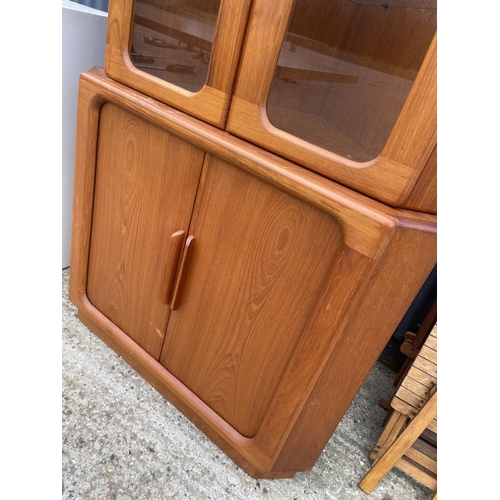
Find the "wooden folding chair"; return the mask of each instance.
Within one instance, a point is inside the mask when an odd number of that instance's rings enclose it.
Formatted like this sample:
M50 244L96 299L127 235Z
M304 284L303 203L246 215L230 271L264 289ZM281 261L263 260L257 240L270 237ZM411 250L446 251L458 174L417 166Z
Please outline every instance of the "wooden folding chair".
M434 491L437 491L437 326L434 327L412 364L390 403L391 413L382 433L370 455L375 461L371 469L359 484L360 488L369 494L392 468L396 467Z
M400 347L400 351L408 358L399 371L394 381L395 393L399 387L402 381L407 374L415 358L433 329L437 322L437 299L432 303L416 334L408 330L404 335L404 339ZM391 409L390 400L381 399L379 403L383 408L389 411Z

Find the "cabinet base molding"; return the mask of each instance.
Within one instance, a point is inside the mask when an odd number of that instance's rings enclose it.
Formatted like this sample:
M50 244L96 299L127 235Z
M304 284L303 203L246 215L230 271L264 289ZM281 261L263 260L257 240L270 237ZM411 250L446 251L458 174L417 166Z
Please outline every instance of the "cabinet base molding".
M176 380L164 367L131 340L111 323L106 324L98 311L89 304L78 309L78 319L114 351L118 354L140 375L174 406L229 457L251 477L257 479L293 478L297 471L262 471L253 465L233 446L221 434L232 432L225 422L215 422L221 418L216 415L193 394L180 384ZM208 423L212 418L214 422Z

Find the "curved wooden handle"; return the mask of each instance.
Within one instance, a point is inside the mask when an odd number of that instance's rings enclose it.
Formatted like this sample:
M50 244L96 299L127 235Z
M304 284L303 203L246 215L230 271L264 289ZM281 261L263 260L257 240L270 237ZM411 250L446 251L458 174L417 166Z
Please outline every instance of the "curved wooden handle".
M185 282L189 262L193 252L194 242L195 237L191 235L186 240L184 253L182 259L174 292L171 306L171 310L176 310L179 306L181 297Z
M160 301L165 304L169 304L170 303L177 273L179 266L179 261L184 241L185 233L183 230L179 230L171 235L168 246L165 270L160 293Z

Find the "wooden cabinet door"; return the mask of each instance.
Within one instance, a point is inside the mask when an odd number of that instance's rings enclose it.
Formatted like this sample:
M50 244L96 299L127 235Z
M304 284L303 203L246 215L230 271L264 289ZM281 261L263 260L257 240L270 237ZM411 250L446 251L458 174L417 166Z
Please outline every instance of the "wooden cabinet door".
M227 125L228 131L351 188L392 206L404 206L420 178L436 144L436 37L437 16L436 1L409 0L397 5L381 1L358 2L350 0L285 0L278 2L254 0ZM432 194L418 206L431 212L437 212ZM422 192L428 186L416 186ZM428 182L436 182L430 175Z
M171 234L188 228L204 155L203 151L179 139L158 127L112 103L105 103L100 110L93 207L88 267L87 294L90 303L155 358L159 357L170 308L161 299L162 282L167 261L167 251Z
M341 227L333 217L249 174L216 158L207 156L189 235L195 238L182 296L170 317L160 362L172 374L243 436L254 437L259 429L319 295L343 240Z
M109 7L105 65L106 74L116 80L174 107L221 128L225 125L249 13L251 0L215 0L203 1L181 0L174 2L167 0L148 1L142 0L110 0Z
M387 207L335 183L155 101L104 76L97 68L80 76L69 299L79 308L79 318L253 477L292 477L295 471L310 470L374 362L435 263L436 217ZM186 251L179 259L170 260L171 241L184 243L180 231L184 231ZM174 286L171 306L163 295L165 282ZM175 279L164 281L165 270L173 271Z

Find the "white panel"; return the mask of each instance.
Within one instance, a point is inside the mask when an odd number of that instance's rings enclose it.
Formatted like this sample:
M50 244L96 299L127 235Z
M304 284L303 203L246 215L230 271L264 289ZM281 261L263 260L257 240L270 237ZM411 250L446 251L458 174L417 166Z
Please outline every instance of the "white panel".
M96 66L104 66L104 59L107 13L77 4L68 0L63 0L62 7L62 149L62 268L69 267L73 193L73 178L75 147L77 99L78 91L78 80L80 73Z

